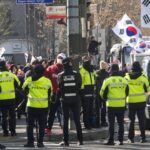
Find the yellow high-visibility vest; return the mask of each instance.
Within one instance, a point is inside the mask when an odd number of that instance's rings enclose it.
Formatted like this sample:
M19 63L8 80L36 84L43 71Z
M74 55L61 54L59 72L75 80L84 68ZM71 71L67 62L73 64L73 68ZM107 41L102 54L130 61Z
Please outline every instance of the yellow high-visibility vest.
M32 81L32 77L28 77L24 84L23 85L23 89L24 89L28 86L29 89L28 98L27 106L29 107L38 108L47 108L48 106L48 90L51 89L52 89L52 85L50 80L48 78L44 77L42 77L35 81Z
M100 91L101 98L102 97L104 96L104 92L107 87L108 87L107 101L106 102L107 107L125 107L126 103L126 94L127 82L123 77L119 76L112 76L104 80L102 87Z
M84 89L84 86L89 85L94 85L95 83L95 77L96 75L94 71L89 73L86 69L85 70L83 66L80 66L80 72L82 79L82 84L81 88Z
M0 100L2 100L15 99L15 88L14 83L16 79L17 82L19 86L20 84L20 82L17 76L14 74L8 71L2 71L4 72L0 72Z
M129 75L130 74L126 74L125 78L127 79L129 87L129 96L127 98L127 102L130 103L135 103L146 102L146 92L144 90L144 83L147 89L148 92L149 90L149 83L147 77L143 74L136 79L131 79Z

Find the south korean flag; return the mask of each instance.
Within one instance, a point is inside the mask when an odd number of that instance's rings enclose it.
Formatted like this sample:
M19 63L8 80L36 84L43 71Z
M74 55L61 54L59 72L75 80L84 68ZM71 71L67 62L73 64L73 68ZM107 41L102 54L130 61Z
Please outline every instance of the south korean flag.
M150 0L141 0L141 26L145 28L150 28Z

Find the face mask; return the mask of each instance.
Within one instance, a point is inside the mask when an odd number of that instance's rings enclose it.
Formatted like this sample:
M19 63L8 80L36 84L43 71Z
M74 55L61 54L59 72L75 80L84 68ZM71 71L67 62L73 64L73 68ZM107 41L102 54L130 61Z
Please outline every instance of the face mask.
M57 63L62 64L62 59L57 58Z

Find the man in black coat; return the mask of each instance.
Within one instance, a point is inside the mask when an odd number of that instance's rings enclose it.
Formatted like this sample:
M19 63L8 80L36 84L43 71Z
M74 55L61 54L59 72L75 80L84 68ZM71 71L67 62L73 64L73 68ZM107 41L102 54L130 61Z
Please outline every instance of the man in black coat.
M80 74L73 70L72 64L70 60L70 58L63 59L64 71L58 75L58 79L61 96L61 100L63 113L63 142L59 144L66 146L69 146L69 140L68 129L69 111L70 109L72 112L73 116L76 127L77 133L78 145L83 145L82 128L81 129L80 116L80 90L82 82Z

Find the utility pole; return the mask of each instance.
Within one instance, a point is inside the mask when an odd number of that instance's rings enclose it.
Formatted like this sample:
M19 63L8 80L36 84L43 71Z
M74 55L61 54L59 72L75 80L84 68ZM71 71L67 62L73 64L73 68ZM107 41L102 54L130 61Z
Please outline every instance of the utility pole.
M80 0L80 6L79 4L80 8L80 15L81 29L81 42L80 47L81 45L81 51L82 53L86 53L87 51L87 29L86 25L87 27L86 22L86 6L87 0Z
M78 70L79 66L79 60L80 50L81 52L80 47L80 23L79 6L79 1L81 0L67 0L67 54L68 56L72 56L73 58L73 65L76 70ZM70 116L69 127L70 129L74 129L75 127L73 120L73 117L72 112ZM75 58L75 56L76 55L79 57Z
M81 0L67 0L67 39L68 37L67 42L68 40L67 54L68 56L76 54L79 54L80 50L80 27L79 29L80 24L79 19L80 21L79 10L79 1Z

